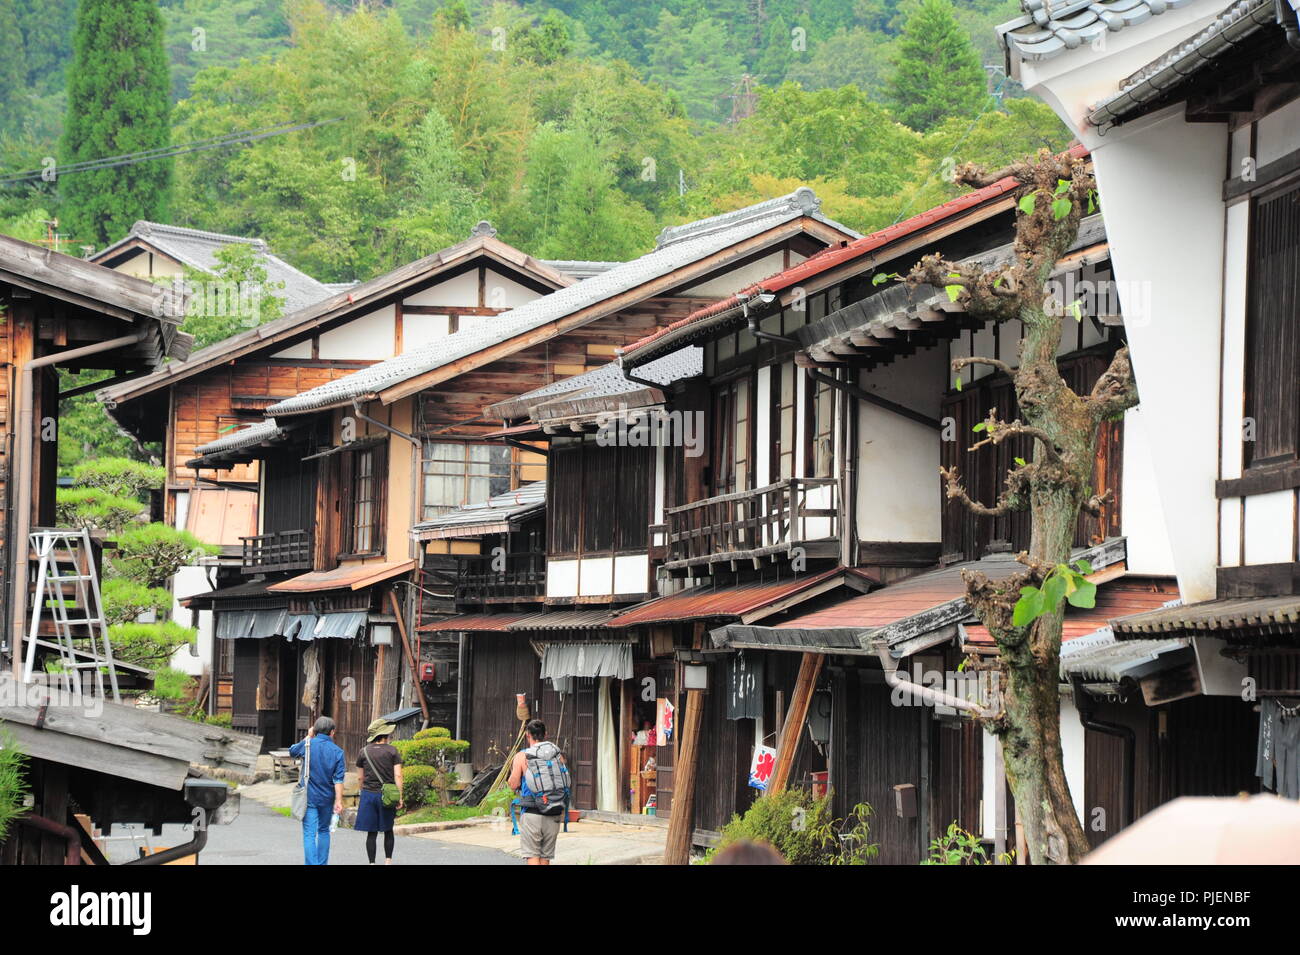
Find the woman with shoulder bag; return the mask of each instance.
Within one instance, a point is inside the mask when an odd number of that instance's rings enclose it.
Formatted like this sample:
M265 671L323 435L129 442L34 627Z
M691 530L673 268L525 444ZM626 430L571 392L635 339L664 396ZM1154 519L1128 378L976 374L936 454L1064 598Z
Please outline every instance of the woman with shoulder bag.
M363 747L356 764L359 770L360 800L354 829L367 833L366 848L370 865L376 864L378 833L383 832L386 864L391 865L395 843L394 822L397 811L404 808L401 754L387 741L397 727L381 718L373 721L367 729L367 744Z

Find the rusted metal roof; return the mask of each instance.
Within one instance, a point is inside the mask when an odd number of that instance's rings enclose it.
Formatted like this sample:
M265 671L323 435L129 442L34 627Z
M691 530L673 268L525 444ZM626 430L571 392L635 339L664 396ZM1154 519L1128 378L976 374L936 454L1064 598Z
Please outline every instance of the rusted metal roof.
M1110 620L1111 625L1121 639L1127 636L1140 637L1159 634L1216 636L1231 632L1245 633L1266 632L1293 634L1300 632L1300 594L1241 598L1223 598L1182 606L1169 607Z
M1099 586L1095 607L1086 609L1067 606L1063 627L1062 642L1090 636L1108 628L1111 619L1158 609L1178 598L1178 589L1175 581L1167 578L1150 578L1127 575ZM966 643L993 647L994 642L987 628L978 624L964 625Z
M422 625L418 628L418 632L506 632L510 625L535 614L527 613L498 613L494 614L468 614L460 615Z
M569 610L537 613L531 614L506 627L510 631L571 630L601 629L608 625L613 616L610 610Z
M855 585L860 592L877 582L858 570L838 568L824 572L766 583L755 583L729 587L696 587L671 595L648 601L620 613L609 623L609 627L624 627L700 619L732 619L750 623L848 583Z
M415 566L414 560L395 562L356 564L344 565L331 571L314 571L271 585L268 590L275 593L299 593L346 589L357 591L411 571Z

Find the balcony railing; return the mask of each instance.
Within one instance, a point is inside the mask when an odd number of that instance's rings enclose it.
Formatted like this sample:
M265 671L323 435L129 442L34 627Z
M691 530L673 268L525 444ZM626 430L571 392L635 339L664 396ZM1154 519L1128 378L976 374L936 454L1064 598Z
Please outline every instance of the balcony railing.
M737 560L750 560L782 554L789 555L799 548L805 557L830 557L839 553L839 481L834 478L793 478L751 490L727 493L665 510L665 524L661 527L666 536L667 551L666 570Z
M504 603L539 599L545 596L545 580L546 560L544 552L515 552L495 555L463 555L457 557L457 570L454 598L457 604Z
M313 543L311 531L298 529L241 538L242 544L241 573L254 574L305 569L311 569L313 562Z

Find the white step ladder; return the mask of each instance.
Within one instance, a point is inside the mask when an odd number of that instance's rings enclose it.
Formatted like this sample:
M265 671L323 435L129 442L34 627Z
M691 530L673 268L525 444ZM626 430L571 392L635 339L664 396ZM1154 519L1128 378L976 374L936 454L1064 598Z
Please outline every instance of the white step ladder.
M116 666L104 616L98 576L95 569L88 530L37 528L30 533L30 546L37 564L34 595L27 643L24 682L33 683L39 647L59 653L59 672L44 674L52 682L58 680L66 691L79 698L86 682L81 674L90 672L95 696L106 698L104 676L107 671L113 702L120 702ZM44 639L38 635L42 621L53 623L54 640Z

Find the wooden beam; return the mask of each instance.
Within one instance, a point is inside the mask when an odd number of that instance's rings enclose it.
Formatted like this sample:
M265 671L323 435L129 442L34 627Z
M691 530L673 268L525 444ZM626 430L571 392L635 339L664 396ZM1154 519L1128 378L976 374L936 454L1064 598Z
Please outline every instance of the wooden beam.
M820 673L824 664L825 656L820 653L804 653L788 712L781 728L778 746L776 766L765 793L772 794L782 792L787 786L797 748Z
M388 593L391 607L396 618L398 628L407 661L409 665L413 682L413 688L418 698L425 727L429 726L430 719L428 706L419 677L418 666L413 653L407 631L405 620L398 602L395 589L390 587Z
M679 748L674 769L671 812L664 856L664 865L685 865L689 863L691 839L694 828L694 799L698 760L699 740L703 711L703 690L687 690L686 712L679 734Z

